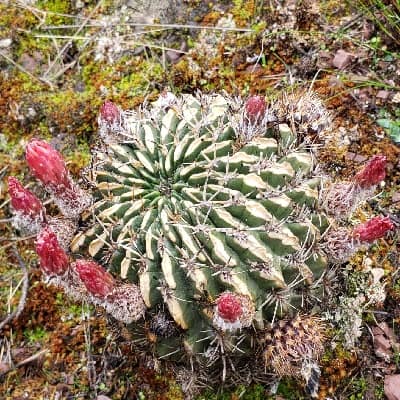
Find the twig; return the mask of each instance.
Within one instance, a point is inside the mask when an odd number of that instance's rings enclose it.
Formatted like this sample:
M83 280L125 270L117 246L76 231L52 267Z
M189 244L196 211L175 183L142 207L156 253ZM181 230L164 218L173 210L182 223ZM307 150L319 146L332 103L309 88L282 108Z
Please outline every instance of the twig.
M35 360L49 351L49 349L45 348L47 349L43 349L29 357L16 364L15 368L19 368L19 367L31 362Z
M227 27L209 26L203 25L181 24L168 24L146 23L119 23L118 26L146 27L160 27L164 29L188 29L211 30L221 31L244 32L254 32L254 30L250 28L237 28ZM75 24L70 24L68 25L61 25L53 26L51 25L42 27L43 30L60 29L68 29L73 28L79 26ZM116 24L105 24L102 22L97 22L95 20L91 20L96 22L94 23L85 25L91 27L109 27L116 26Z
M45 77L48 76L58 60L62 57L64 53L69 47L72 43L72 39L70 39L62 48L58 53L44 74ZM74 34L73 37L77 37L79 34L84 28L90 20L92 15L95 13L102 3L102 0L99 0L96 5L90 13L87 18L84 19L77 30ZM68 68L71 66L69 64Z
M22 293L16 310L8 315L4 320L0 322L0 330L2 330L8 323L14 319L19 317L23 310L25 306L28 292L29 284L29 274L26 265L20 256L16 248L13 246L13 252L18 261L19 264L24 274L23 279Z
M49 351L50 350L46 348L41 350L29 357L21 361L14 366L12 368L11 366L6 370L2 372L0 372L0 376L3 376L12 371L18 368L35 360L39 358L43 355Z
M52 88L54 88L53 84L47 80L42 78L37 77L32 74L24 68L24 67L17 63L9 57L2 52L0 50L0 56L7 60L7 61L13 65L22 72L26 74L33 79L41 83L45 83L46 84Z

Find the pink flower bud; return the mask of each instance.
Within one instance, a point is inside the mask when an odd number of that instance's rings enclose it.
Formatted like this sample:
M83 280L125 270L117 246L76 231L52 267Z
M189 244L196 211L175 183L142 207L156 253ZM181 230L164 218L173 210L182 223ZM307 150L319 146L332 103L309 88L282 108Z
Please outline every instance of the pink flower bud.
M374 218L356 227L353 231L353 236L361 242L366 242L371 243L377 239L381 238L385 235L387 231L392 230L394 226L389 217L383 217L379 216Z
M62 192L63 190L71 188L71 181L64 160L58 151L57 151L50 145L44 141L36 139L32 139L26 147L26 159L30 169L33 174L38 179L46 186L50 187L55 192Z
M102 298L104 298L114 290L115 284L114 277L113 279L112 275L94 261L86 260L78 260L74 263L73 267L84 284L87 290L93 295Z
M385 169L386 165L386 157L383 155L375 155L369 160L362 170L358 172L355 176L355 181L363 188L368 188L372 186L376 185L382 181L385 177L386 173Z
M108 100L106 100L100 109L100 119L109 124L112 124L118 122L120 118L120 112L117 106L112 102Z
M218 316L224 320L224 321L233 323L239 319L243 312L241 302L239 298L235 294L227 292L222 294L217 300L217 308Z
M266 111L267 106L265 100L262 96L252 96L246 101L245 108L246 116L248 117L251 123L256 123L260 121L264 116Z
M45 213L44 209L40 200L31 192L27 189L24 188L17 178L13 177L8 177L8 189L10 196L11 200L11 204L15 211L20 213L25 216L28 216L34 219L42 219Z
M36 242L36 251L39 257L40 261L40 265L43 271L48 275L63 275L67 271L69 264L68 256L59 244L56 234L48 227L44 227L38 235Z

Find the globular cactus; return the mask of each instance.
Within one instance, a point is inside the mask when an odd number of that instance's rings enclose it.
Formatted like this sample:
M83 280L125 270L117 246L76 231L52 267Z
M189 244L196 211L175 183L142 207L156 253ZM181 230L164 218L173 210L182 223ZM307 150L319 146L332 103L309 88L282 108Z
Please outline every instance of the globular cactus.
M87 194L73 182L55 150L37 139L27 146L27 159L33 174L41 180L67 218L74 221L76 233L71 243L68 266L61 246L57 246L55 236L61 240L63 228L44 225L36 243L42 268L51 281L63 287L76 298L85 298L103 307L118 320L129 323L133 332L148 335L153 353L162 358L186 360L208 366L222 360L225 369L229 357L233 366L236 359L252 362L255 354L264 354L263 360L280 375L287 373L298 375L304 362L316 362L321 354L324 326L319 320L305 314L312 308L328 264L344 262L359 248L384 235L394 225L386 218L378 218L353 229L344 217L371 193L384 176L385 159L382 155L368 163L352 182L334 183L323 173L317 161L317 147L312 144L329 124L329 117L320 100L313 94L284 96L269 108L261 96L252 97L246 102L218 95L176 97L165 92L156 103L133 112L124 112L109 101L100 110L99 120L101 141L93 155L91 178L92 194ZM53 169L41 166L41 158L46 156ZM32 201L32 208L38 214L36 203ZM331 207L339 201L342 209ZM288 320L301 310L301 316ZM284 336L290 327L293 335Z

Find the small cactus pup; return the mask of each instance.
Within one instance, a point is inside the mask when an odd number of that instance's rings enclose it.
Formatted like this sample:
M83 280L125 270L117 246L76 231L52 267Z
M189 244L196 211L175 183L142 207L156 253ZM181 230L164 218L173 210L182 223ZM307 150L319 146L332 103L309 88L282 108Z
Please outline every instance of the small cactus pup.
M318 393L320 370L317 362L323 353L325 337L324 326L317 318L305 315L305 316L298 315L290 320L284 319L279 321L276 325L266 332L264 339L265 343L264 357L267 365L272 365L276 373L280 376L288 376L302 378L305 382L305 391L312 397L318 397Z
M72 179L66 167L65 161L59 152L54 149L51 145L44 141L36 139L32 139L26 147L26 160L33 175L43 184L45 188L53 197L55 202L58 206L65 217L72 218L78 218L83 211L89 206L91 200L90 196L81 189Z
M329 124L328 114L317 97L308 92L302 97L285 96L268 108L263 98L251 98L247 101L219 95L177 96L164 94L160 100L137 111L123 111L113 104L105 103L99 117L100 143L94 152L91 175L92 203L76 201L82 194L70 177L64 164L47 144L34 142L27 150L28 162L33 172L58 202L64 187L72 200L60 211L69 215L73 205L78 230L69 246L70 266L60 284L78 298L85 298L105 308L112 316L128 324L132 334L141 337L137 342L157 357L188 364L205 374L224 380L242 378L244 383L265 375L265 364L279 375L284 375L285 368L266 353L269 341L278 347L278 333L292 327L299 334L294 345L289 342L281 346L287 353L287 371L310 382L305 371L315 380L322 346L318 342L313 349L309 339L316 334L322 343L324 327L320 320L309 314L322 303L321 292L322 278L329 264L346 261L360 247L380 237L391 227L388 222L380 222L380 234L372 238L369 227L354 230L346 219L337 217L334 210L325 206L329 191L335 184L322 175L317 159L317 147L311 143ZM376 183L382 173L359 173L357 179L362 190ZM48 154L56 168L47 174L42 154ZM290 358L289 353L303 349L299 357ZM273 329L270 340L265 337Z
M14 177L8 177L8 190L12 207L14 212L13 220L13 224L17 229L29 234L37 234L41 227L46 222L46 212L40 200L30 191L22 186L18 179Z

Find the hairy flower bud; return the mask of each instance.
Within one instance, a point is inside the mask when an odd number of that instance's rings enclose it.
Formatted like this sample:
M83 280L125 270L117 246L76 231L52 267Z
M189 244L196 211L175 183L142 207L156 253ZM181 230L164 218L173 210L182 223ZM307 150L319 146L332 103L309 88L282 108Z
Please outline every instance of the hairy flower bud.
M249 118L250 122L254 124L260 122L264 116L266 111L267 106L265 100L262 96L252 96L246 101L245 105L245 109L246 115Z
M61 193L63 190L70 189L72 183L63 158L59 152L54 149L51 145L44 141L36 139L32 139L26 147L26 159L30 169L34 176L42 182L44 186L49 188L53 191Z
M117 123L120 119L120 111L116 105L112 102L108 100L106 100L100 109L100 119L106 123L110 124Z
M17 178L13 177L8 177L8 189L10 196L11 204L16 212L29 217L33 219L37 219L42 220L45 213L43 206L40 200L31 192L28 189L24 188Z
M77 273L79 277L84 284L87 290L93 295L97 297L104 298L113 291L115 286L115 282L111 274L104 269L104 268L93 261L87 260L81 259L83 260L78 260L73 264L73 268Z
M68 256L63 249L59 244L56 234L48 227L44 227L39 234L36 241L36 251L39 257L40 261L40 266L45 273L50 276L56 275L58 276L62 275L67 271L69 264Z
M214 324L224 330L232 330L239 329L243 327L247 327L251 325L255 313L254 306L250 298L231 292L226 292L221 294L216 301L216 305L214 315Z
M354 178L356 182L360 187L364 188L368 188L372 186L376 185L382 181L385 177L386 173L385 169L386 165L386 157L383 155L375 155L369 160L362 170L357 173Z
M32 139L28 144L26 148L26 159L31 171L43 184L48 192L53 195L56 203L65 217L70 218L77 218L81 213L85 209L90 205L91 199L81 188L74 183L69 174L64 160L59 152L46 142L36 139Z
M231 293L224 293L218 298L217 303L217 310L219 317L223 319L228 322L234 322L239 319L242 314L242 308L241 303L237 296Z
M353 236L361 242L366 242L371 243L377 239L381 238L385 235L387 231L392 230L394 226L389 217L383 217L379 216L374 218L356 227L353 231Z

